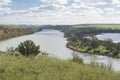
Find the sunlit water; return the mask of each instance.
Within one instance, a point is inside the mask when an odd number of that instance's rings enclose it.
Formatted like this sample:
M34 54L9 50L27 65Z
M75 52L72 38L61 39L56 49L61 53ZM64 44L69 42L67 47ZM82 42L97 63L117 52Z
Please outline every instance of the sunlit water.
M64 38L64 34L61 32L56 30L46 29L45 30L33 34L20 37L14 38L4 41L3 40L0 44L0 51L6 51L6 48L9 47L16 47L19 43L24 41L26 40L30 40L34 41L36 45L40 45L40 50L49 53L50 56L55 57L62 59L70 59L72 56L73 51L67 48L66 47L67 40L68 39ZM78 55L84 60L84 63L96 62L101 63L108 64L112 64L112 68L117 71L119 70L120 72L120 59L109 58L109 57L97 55L91 55L86 53L82 53L74 52Z

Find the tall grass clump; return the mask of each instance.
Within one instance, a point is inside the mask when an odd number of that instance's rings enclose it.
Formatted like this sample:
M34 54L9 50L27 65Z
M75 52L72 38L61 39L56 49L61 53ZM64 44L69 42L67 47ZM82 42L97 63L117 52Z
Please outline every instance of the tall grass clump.
M83 59L79 57L76 53L73 52L72 56L74 57L69 61L72 61L76 63L82 64L83 63Z

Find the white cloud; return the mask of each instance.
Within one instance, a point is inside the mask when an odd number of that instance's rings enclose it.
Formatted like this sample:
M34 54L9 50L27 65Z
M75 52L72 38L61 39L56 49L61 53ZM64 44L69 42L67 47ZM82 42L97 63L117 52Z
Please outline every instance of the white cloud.
M0 0L0 15L9 14L10 14L11 10L8 6L13 2L10 0Z
M11 9L9 8L0 8L0 15L9 14L11 13Z
M68 2L68 0L40 0L45 3L56 4L67 4Z
M7 6L11 3L13 2L10 0L0 0L0 7L3 6Z
M75 0L73 1L79 3L83 2L87 4L93 4L106 2L109 3L107 2L111 2L111 0Z
M105 8L104 10L109 12L113 11L117 11L113 8Z
M118 0L73 0L74 2L70 4L69 1L70 0L40 0L45 4L40 4L42 5L36 7L32 7L28 9L24 10L12 10L8 7L11 3L13 1L9 0L0 0L0 15L6 15L4 16L0 16L1 17L0 22L3 23L28 23L49 24L64 24L85 23L89 23L109 22L115 22L115 23L119 22L120 18L120 12L119 7L120 1ZM116 21L115 19L116 17Z
M112 0L112 3L115 4L120 4L120 0Z

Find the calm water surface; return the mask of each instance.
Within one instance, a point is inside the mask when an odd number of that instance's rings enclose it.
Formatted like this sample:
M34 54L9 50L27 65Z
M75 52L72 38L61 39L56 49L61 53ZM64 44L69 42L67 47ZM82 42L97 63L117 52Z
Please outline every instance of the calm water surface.
M72 58L72 55L73 51L67 48L66 47L67 40L68 39L64 38L64 34L61 32L56 30L46 29L45 30L33 34L20 37L14 38L4 41L3 40L0 44L0 51L6 51L6 48L9 47L16 47L19 43L24 41L26 40L30 40L34 41L36 45L40 45L40 50L44 51L48 53L49 53L50 56L59 58L64 59L68 59ZM120 71L120 59L109 58L109 57L97 55L92 55L85 53L80 53L76 52L76 54L80 56L82 59L83 57L84 63L86 63L95 62L107 64L111 64L113 69L117 71ZM120 41L120 37L119 39L117 35L115 38L115 41ZM112 36L112 34L106 34L108 38L108 35ZM120 35L119 33L118 35ZM102 37L101 39L103 39ZM99 35L98 36L99 38Z
M14 38L4 41L0 43L0 51L6 51L7 47L17 47L17 45L21 42L25 41L26 40L30 40L34 41L36 45L40 45L40 50L46 52L48 52L50 56L53 56L58 58L67 59L72 57L70 53L73 52L67 48L66 49L66 45L67 41L65 37L64 39L64 35L63 33L56 30L50 30L52 29L46 30L48 29L44 30L40 32L35 33L31 35L28 35L20 37Z
M107 38L109 38L113 40L113 42L118 43L116 42L120 42L120 33L103 33L101 34L100 34L96 36L99 40L103 40Z

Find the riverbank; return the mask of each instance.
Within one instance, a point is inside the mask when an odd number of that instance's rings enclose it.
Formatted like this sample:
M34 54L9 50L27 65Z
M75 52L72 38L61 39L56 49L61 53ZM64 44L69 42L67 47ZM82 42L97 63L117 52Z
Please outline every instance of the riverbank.
M82 53L87 53L93 55L97 55L108 56L108 57L120 59L120 57L118 56L104 55L106 54L98 53L97 52L95 53L96 52L84 51L79 48L77 48L71 44L67 43L66 46L68 48L74 51Z
M12 38L25 35L32 34L34 31L30 28L25 27L21 27L17 26L16 28L16 26L4 25L0 25L0 41L1 41Z

